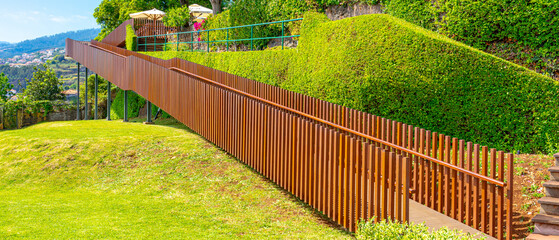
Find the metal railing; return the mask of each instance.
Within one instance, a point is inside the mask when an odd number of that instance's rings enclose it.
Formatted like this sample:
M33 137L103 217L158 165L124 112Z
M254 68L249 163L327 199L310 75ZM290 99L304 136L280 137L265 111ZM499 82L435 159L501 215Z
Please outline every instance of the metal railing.
M355 230L357 221L375 216L379 219L391 218L406 221L408 216L407 196L435 210L497 238L512 238L513 227L512 223L513 155L505 153L401 123L344 107L230 74L180 59L164 60L97 42L88 45L68 40L68 55L98 73L110 68L105 62L123 62L122 68L112 70L105 78L116 83L120 88L133 90L222 148L348 229Z
M174 49L179 51L181 46L189 47L188 51L195 51L195 46L199 46L201 50L205 48L207 52L210 52L211 44L220 44L225 45L226 51L229 51L230 43L243 42L250 43L250 51L254 50L254 42L260 40L264 40L281 39L281 45L283 50L284 48L286 38L300 37L300 35L285 35L286 29L286 23L294 22L303 20L303 18L295 19L247 25L222 28L193 31L169 33L146 36L138 36L136 40L136 51L157 51L158 49L164 51ZM281 36L263 37L254 37L254 28L260 26L272 25L273 24L281 24ZM230 32L230 30L244 29L243 28L250 29L250 37L232 39ZM221 39L211 40L212 33L215 34L219 31L225 31L225 39Z

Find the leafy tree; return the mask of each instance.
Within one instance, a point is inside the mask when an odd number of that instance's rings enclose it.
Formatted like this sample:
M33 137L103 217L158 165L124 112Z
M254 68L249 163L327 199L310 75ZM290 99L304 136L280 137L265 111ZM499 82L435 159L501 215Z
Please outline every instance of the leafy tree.
M197 4L206 7L210 7L211 6L219 12L221 12L222 8L230 4L233 0L228 0L224 1L220 0L151 0L136 0L132 1L124 0L103 0L99 6L95 10L93 15L96 19L97 23L101 25L102 28L96 40L101 40L123 22L129 19L129 14L155 8L164 11L168 14L164 19L165 24L169 26L187 26L190 17L188 7L190 4Z
M179 7L182 1L177 0L136 0L132 1L124 0L103 0L99 6L94 11L93 15L96 19L97 23L100 24L102 28L96 40L101 40L124 21L130 19L129 14L137 12L144 11L154 8L164 11Z
M33 73L33 77L30 81L26 79L27 83L27 87L25 90L25 96L34 101L43 100L60 100L64 98L61 92L62 90L61 86L63 82L58 78L56 77L56 73L51 69L46 62L42 67L34 67L35 72Z
M210 0L203 0L191 1L181 0L181 7L174 8L166 12L166 16L163 19L164 25L174 27L184 26L188 26L190 18L190 12L188 6L192 4L197 4L204 7L208 7L213 6ZM223 8L219 7L220 11Z
M0 98L2 101L6 101L8 99L12 96L12 92L8 91L11 90L13 87L13 85L9 83L9 81L8 77L5 76L4 73L0 73Z
M189 21L190 19L190 15L189 10L187 5L181 7L172 9L166 13L166 15L162 20L165 25L171 27L175 27L188 26Z

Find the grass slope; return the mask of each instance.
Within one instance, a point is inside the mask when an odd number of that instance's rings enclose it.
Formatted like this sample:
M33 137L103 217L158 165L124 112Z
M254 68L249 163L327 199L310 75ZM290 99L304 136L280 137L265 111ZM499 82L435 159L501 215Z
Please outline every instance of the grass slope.
M503 150L518 150L528 153L553 153L559 149L559 83L550 78L536 73L525 68L470 47L443 36L388 15L378 14L358 16L337 21L328 21L324 15L307 13L301 28L301 37L297 49L246 52L208 53L171 52L145 53L167 59L178 57L237 75L283 88L434 131Z
M24 129L0 132L0 223L0 238L51 238L55 239L108 238L204 239L259 238L351 238L349 234L333 228L321 217L247 167L176 122L168 120L157 123L165 125L148 125L99 120L95 121L56 122L38 124Z

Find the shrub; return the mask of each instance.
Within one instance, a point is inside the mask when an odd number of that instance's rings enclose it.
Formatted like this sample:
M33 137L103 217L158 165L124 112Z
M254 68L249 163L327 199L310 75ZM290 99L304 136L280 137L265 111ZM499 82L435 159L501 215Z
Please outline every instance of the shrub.
M559 51L559 41L557 37L559 33L559 14L559 0L536 0L532 1L516 0L511 1L493 0L440 0L432 4L431 1L397 0L386 0L386 8L388 13L432 30L440 29L441 33L478 48L485 49L487 42L511 39L545 54ZM424 24L429 22L434 24Z
M131 51L136 51L137 49L137 37L133 28L131 25L127 25L126 28L126 41L125 39L126 45L126 49L130 50Z
M72 103L70 103L60 100L48 101L50 100L44 100L34 101L29 98L25 98L23 99L13 100L2 102L0 102L0 106L2 115L1 119L5 129L12 129L17 127L17 111L22 110L27 113L34 114L39 113L43 113L43 117L44 116L51 112L69 109L75 109L76 106Z
M144 107L146 103L145 99L140 96L132 91L128 91L128 118L139 117L139 110ZM115 98L111 104L111 119L124 119L124 91L119 89L117 93Z
M128 110L129 118L139 117L139 112L141 108L145 107L147 101L143 97L132 91L128 91ZM111 119L115 120L124 118L124 91L118 89L116 96L111 105ZM157 113L158 107L152 104L152 111L153 117ZM167 112L162 111L161 118L169 118L171 117Z
M519 66L388 15L367 15L330 22L323 14L307 13L301 31L302 36L297 49L223 53L151 52L147 54L164 58L178 57L240 76L266 83L342 105L480 144L506 151L518 150L529 153L541 152L550 153L559 150L559 82Z
M483 237L469 235L456 230L451 230L446 227L443 227L435 231L430 232L428 227L424 224L415 224L394 222L390 220L386 221L386 220L375 224L371 221L365 222L360 222L358 225L358 229L356 233L356 238L359 240L367 240L371 239L378 240L396 240L400 239L411 240L431 240L446 239L461 240L486 239Z
M301 17L304 13L313 8L307 1L293 0L238 0L233 3L229 10L210 18L204 26L208 29L212 29L261 23L292 19ZM252 35L255 38L270 37L276 37L281 36L282 28L282 23L277 24L254 26ZM229 29L230 39L248 39L251 35L251 28ZM285 24L285 31L294 34L298 33L299 23L297 22ZM210 38L214 40L222 40L226 39L226 31L211 32ZM261 49L265 47L269 40L254 40L254 48ZM250 44L249 40L244 42L237 42L241 44Z
M188 25L188 23L190 19L190 11L187 5L184 6L175 8L169 10L163 18L162 21L165 25L165 26L172 27L180 27Z

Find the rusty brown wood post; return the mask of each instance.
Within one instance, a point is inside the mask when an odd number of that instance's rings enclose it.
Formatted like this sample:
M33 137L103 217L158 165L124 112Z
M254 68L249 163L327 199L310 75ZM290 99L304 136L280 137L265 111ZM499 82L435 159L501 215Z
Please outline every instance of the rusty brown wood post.
M508 154L508 169L507 167L508 172L507 187L508 185L507 202L507 219L506 223L507 231L506 229L507 235L506 240L512 240L513 238L513 225L512 221L513 215L513 195L514 187L513 189L514 181L514 156L511 152L511 154Z

